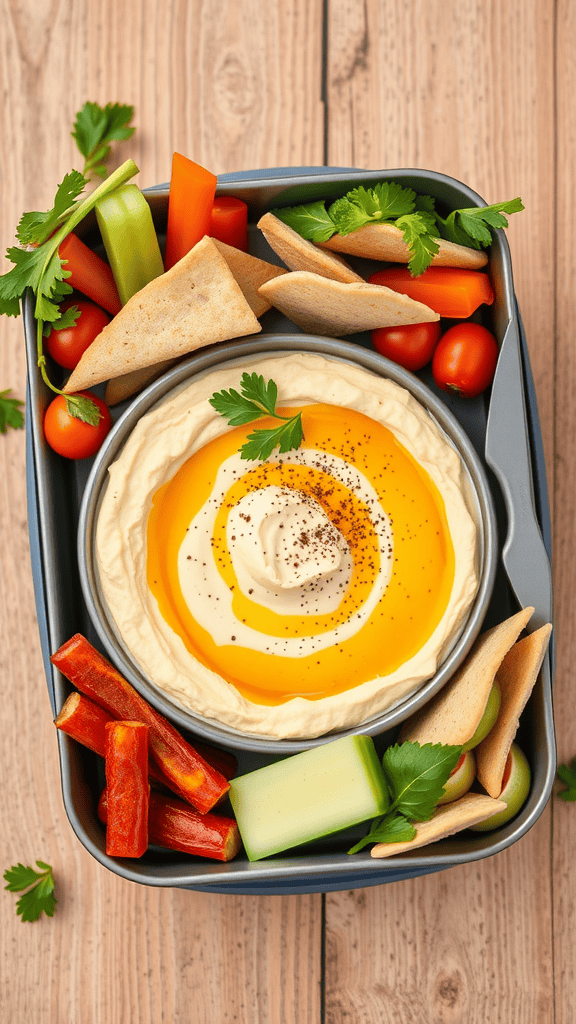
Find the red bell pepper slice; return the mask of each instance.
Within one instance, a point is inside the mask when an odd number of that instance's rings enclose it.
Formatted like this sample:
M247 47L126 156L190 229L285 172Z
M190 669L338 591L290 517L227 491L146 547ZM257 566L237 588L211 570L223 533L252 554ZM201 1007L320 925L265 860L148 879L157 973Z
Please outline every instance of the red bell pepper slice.
M106 725L105 767L108 798L108 816L106 834L106 855L117 857L141 857L148 847L148 820L150 789L148 779L148 726L137 722L111 722Z
M245 252L248 252L248 233L247 229L248 209L247 204L241 200L234 197L224 196L219 196L214 199L212 210L209 233L211 237Z
M64 269L72 275L66 279L67 283L103 308L114 316L121 310L121 304L111 268L72 232L61 243L58 250L61 261L66 261Z
M407 295L414 300L424 303L443 317L450 318L468 318L483 303L491 304L495 300L489 277L485 273L466 269L443 267L430 267L417 277L412 277L407 267L395 267L376 272L368 278L369 283L383 285L393 290Z

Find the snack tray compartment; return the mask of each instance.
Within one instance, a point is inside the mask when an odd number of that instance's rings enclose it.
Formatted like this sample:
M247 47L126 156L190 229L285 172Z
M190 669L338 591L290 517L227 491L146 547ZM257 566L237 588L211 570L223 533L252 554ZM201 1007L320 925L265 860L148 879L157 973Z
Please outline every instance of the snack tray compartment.
M57 730L64 804L70 823L81 842L99 862L128 880L156 886L190 888L210 892L272 894L326 891L364 887L426 874L496 854L521 838L542 813L551 792L556 768L551 686L554 653L551 647L521 724L521 744L532 766L532 788L528 800L517 817L495 833L464 833L401 857L380 861L372 859L368 849L351 857L345 852L367 827L352 830L337 843L327 840L285 856L249 863L242 852L231 863L223 864L153 848L138 861L112 859L105 854L104 830L95 812L102 781L101 760ZM77 631L101 648L82 599L76 554L76 536L81 498L92 460L74 463L57 456L45 443L42 430L43 412L52 397L37 372L35 327L30 294L23 303L28 365L26 433L26 463L29 533L37 614L49 699L55 717L71 688L50 663L50 654ZM279 262L254 227L260 215L269 208L342 195L354 184L369 185L386 177L430 195L451 208L484 204L478 195L459 182L435 172L405 169L370 171L334 168L282 168L220 176L217 192L237 196L249 204L251 252L271 262ZM518 320L527 425L524 439L532 467L534 502L548 558L551 551L550 521L545 468L538 412L525 338L514 296L509 251L503 232L498 232L491 253L490 270L496 294L493 328L500 341L511 318ZM466 401L441 393L435 387L428 369L417 375L441 397L465 429L482 460L489 395ZM519 608L506 578L500 557L494 592L485 622L487 628ZM165 220L168 189L163 185L146 191L160 234ZM507 519L499 484L487 468L496 511L500 549L506 537ZM273 309L262 320L263 333L298 330ZM250 771L272 758L239 750L239 773ZM85 240L96 242L93 219L83 224ZM353 335L346 339L370 348L370 334ZM380 752L394 737L386 734L376 742Z

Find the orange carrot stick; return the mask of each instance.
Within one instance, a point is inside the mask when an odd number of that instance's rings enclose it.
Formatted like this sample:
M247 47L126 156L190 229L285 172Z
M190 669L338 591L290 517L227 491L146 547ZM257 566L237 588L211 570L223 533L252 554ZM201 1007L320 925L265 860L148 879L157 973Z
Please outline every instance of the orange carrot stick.
M248 251L248 234L247 227L248 207L243 201L234 197L224 196L219 196L214 199L212 209L209 233L210 237L220 240L224 243L246 252Z
M141 857L148 847L148 818L150 791L148 780L148 726L138 722L111 722L106 725L105 767L108 798L108 813L106 833L106 852L108 856L123 857Z
M117 289L110 266L88 247L72 232L64 240L59 247L59 255L61 260L66 261L64 269L72 275L66 279L67 283L91 299L114 316L121 310L121 304Z
M164 263L166 270L170 269L192 249L210 230L211 214L217 180L216 176L204 168L178 153L173 153L173 158L169 197L165 258Z
M149 842L175 850L197 856L228 862L239 852L241 842L238 827L234 819L210 813L201 816L182 801L151 792L150 799L148 823L149 831ZM98 807L98 815L103 822L107 822L108 808L108 796L106 788L101 795Z
M229 789L228 781L219 771L211 766L178 732L163 716L153 709L106 659L80 634L76 634L50 657L54 665L82 692L119 719L142 722L150 727L149 743L152 755L169 781L170 787L202 813L209 811Z

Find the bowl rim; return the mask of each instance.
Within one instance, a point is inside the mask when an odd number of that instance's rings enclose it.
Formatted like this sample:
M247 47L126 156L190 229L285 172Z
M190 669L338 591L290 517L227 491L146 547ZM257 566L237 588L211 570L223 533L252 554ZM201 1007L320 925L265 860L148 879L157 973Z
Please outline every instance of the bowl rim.
M77 553L81 587L90 619L109 658L141 695L178 727L216 745L265 754L292 754L344 736L359 734L378 736L394 728L420 708L445 685L469 652L482 627L494 587L498 557L497 529L492 495L484 467L466 432L445 404L417 377L379 354L347 341L295 332L262 334L219 344L199 350L160 377L131 402L109 434L95 459L83 492L78 525ZM242 732L200 715L181 704L154 684L138 666L120 636L107 609L99 584L94 545L94 534L99 508L108 478L108 468L117 457L137 421L157 404L163 402L194 379L204 376L224 363L245 361L255 356L291 354L297 351L312 352L361 366L406 388L426 409L460 454L475 495L480 524L480 574L478 591L458 636L437 671L415 691L385 711L358 725L314 738L282 739Z

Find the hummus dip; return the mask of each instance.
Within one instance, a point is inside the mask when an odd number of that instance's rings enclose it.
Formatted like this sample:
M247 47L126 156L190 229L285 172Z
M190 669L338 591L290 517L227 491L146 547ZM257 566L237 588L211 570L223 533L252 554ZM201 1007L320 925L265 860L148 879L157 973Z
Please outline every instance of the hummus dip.
M295 353L256 359L209 373L185 387L141 418L112 467L97 521L96 548L102 592L121 638L142 672L173 700L207 718L240 731L273 738L309 738L357 725L390 707L431 677L459 633L477 590L477 528L467 506L461 458L420 403L403 388L360 367L314 354ZM279 407L288 415L302 408L304 440L300 448L281 454L277 448L266 462L243 461L238 451L251 431L278 425L270 418L231 429L208 401L214 392L239 387L243 371L276 381Z

